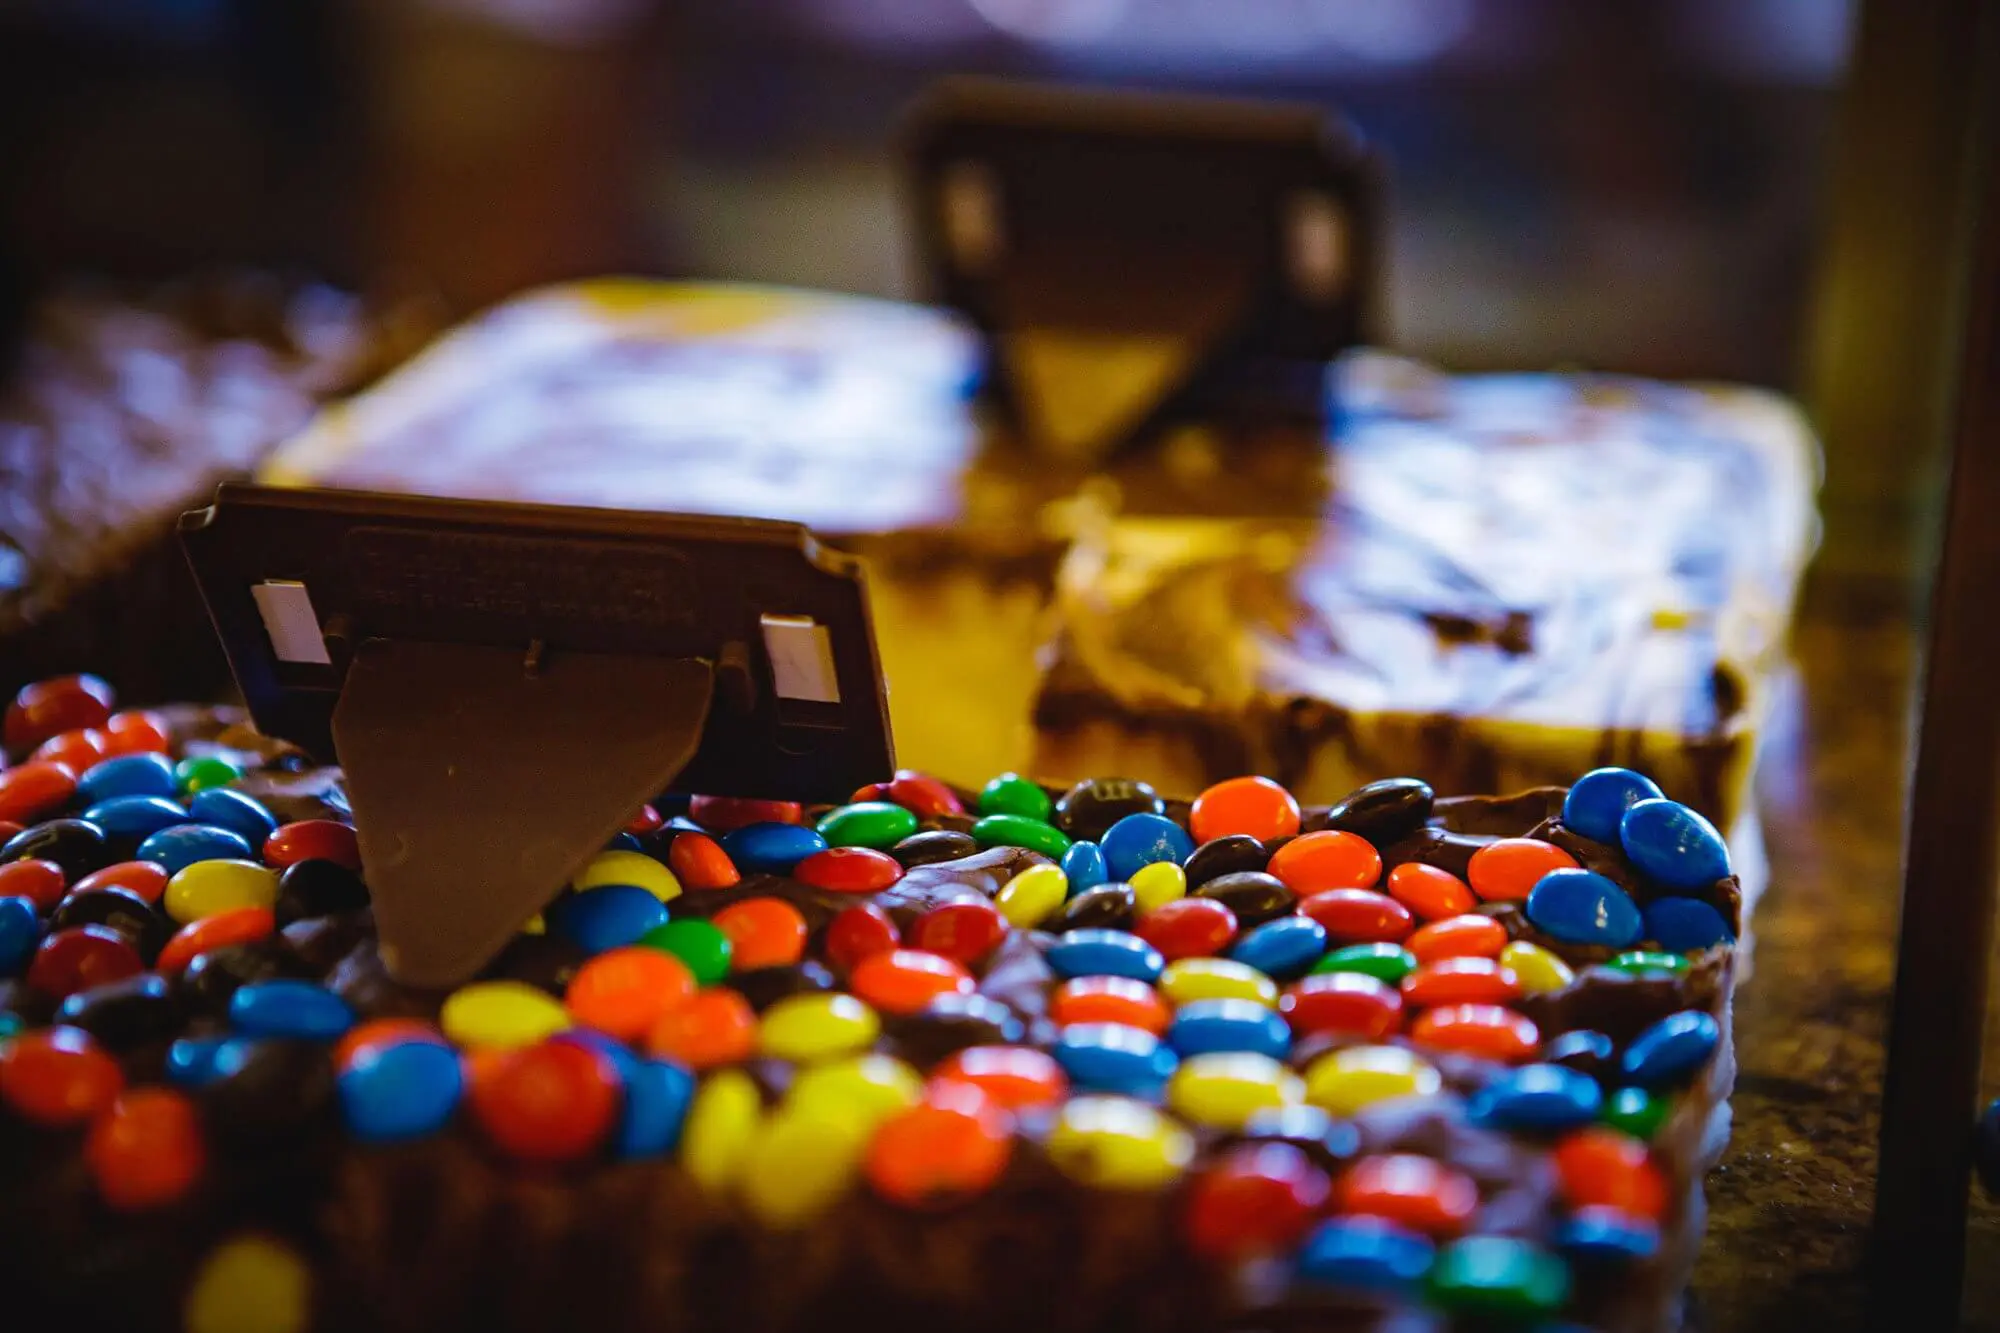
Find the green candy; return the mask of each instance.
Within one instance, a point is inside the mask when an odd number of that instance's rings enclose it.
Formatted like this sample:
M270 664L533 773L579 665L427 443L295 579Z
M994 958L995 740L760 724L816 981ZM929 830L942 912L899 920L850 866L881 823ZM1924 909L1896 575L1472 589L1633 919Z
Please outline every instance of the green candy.
M987 783L978 797L977 808L981 815L1015 815L1043 823L1049 823L1053 812L1052 799L1037 784L1015 773L1004 773Z
M205 789L225 785L236 780L242 775L241 770L229 761L217 756L209 755L183 759L175 766L174 777L178 790L185 795L191 795Z
M1311 970L1316 973L1357 972L1374 977L1391 986L1397 986L1417 965L1415 957L1407 950L1393 943L1376 942L1349 945L1333 950L1320 959Z
M1689 961L1681 955L1657 951L1633 950L1618 954L1603 966L1633 976L1652 974L1680 975L1689 969Z
M816 827L829 846L857 846L882 850L917 832L921 823L915 814L902 806L887 802L869 801L839 807L821 818Z
M1613 1093L1604 1104L1600 1118L1605 1125L1649 1143L1657 1134L1671 1108L1670 1100L1638 1087L1625 1087Z
M719 981L728 973L731 959L731 942L723 932L706 919L671 920L652 928L640 937L639 944L672 954L687 966L699 984L708 985Z
M1016 846L1030 849L1057 860L1071 846L1071 839L1045 821L1013 813L987 814L972 826L971 835L983 849L998 846Z
M1478 1236L1457 1240L1440 1252L1426 1282L1430 1301L1455 1315L1475 1321L1514 1322L1545 1316L1558 1310L1568 1298L1570 1287L1569 1269L1561 1259L1536 1244L1510 1237Z

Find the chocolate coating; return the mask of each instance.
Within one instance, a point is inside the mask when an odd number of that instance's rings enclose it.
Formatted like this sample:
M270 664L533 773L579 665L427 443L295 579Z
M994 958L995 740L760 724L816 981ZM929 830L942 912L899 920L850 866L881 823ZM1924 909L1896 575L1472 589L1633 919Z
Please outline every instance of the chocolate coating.
M1183 866L1189 890L1193 891L1210 881L1222 876L1242 872L1261 872L1267 867L1272 850L1257 838L1244 834L1231 834L1201 844Z

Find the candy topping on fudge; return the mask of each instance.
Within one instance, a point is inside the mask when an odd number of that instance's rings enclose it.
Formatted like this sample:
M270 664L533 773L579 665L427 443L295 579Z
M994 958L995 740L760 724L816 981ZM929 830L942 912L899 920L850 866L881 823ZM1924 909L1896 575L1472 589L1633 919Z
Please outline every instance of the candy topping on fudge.
M235 1206L189 1278L187 1318L222 1319L234 1298L230 1264L280 1275L298 1325L344 1298L321 1290L361 1242L310 1205L268 1218L239 1179L287 1153L326 1188L430 1154L453 1169L585 1186L619 1162L668 1173L732 1224L776 1237L838 1222L856 1246L904 1213L946 1230L1005 1209L1039 1227L1074 1199L1139 1210L1128 1261L1184 1254L1212 1325L1254 1309L1421 1306L1468 1319L1631 1318L1615 1288L1682 1226L1708 1112L1726 1090L1728 951L1740 922L1726 851L1710 825L1632 772L1599 769L1564 793L1435 801L1421 782L1397 778L1315 810L1265 778L1231 778L1177 805L1136 780L1097 779L1056 794L1011 773L969 796L909 772L830 809L704 798L643 809L478 979L447 993L398 986L374 958L363 867L331 782L314 787L300 756L199 719L116 712L102 684L82 678L29 686L8 712L0 811L17 826L0 849L0 1174L23 1199L87 1185L99 1206L64 1225L107 1228ZM25 1219L0 1204L0 1240L25 1233Z

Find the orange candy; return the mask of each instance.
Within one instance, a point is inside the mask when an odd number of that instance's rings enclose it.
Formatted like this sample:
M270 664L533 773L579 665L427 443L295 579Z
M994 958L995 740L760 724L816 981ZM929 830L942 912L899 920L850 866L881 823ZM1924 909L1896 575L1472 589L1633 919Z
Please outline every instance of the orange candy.
M1478 1189L1472 1178L1431 1158L1413 1154L1394 1154L1362 1158L1337 1182L1333 1204L1339 1212L1375 1216L1441 1240L1462 1232L1480 1203Z
M1508 942L1508 933L1501 923L1491 917L1473 912L1440 920L1421 927L1401 942L1421 964L1450 957L1477 956L1497 958Z
M54 862L40 859L26 859L0 865L0 897L24 897L34 904L38 913L45 914L53 911L65 894L66 881L62 868Z
M422 1019L403 1017L369 1019L350 1029L338 1042L332 1051L332 1061L336 1070L344 1070L365 1051L374 1047L414 1041L425 1041L439 1045L449 1044L435 1025Z
M163 976L172 976L181 972L198 955L226 945L250 943L265 938L277 928L271 908L260 906L245 906L218 913L183 926L161 950L154 963L154 970Z
M70 800L76 791L75 773L66 766L45 760L34 760L0 772L0 820L28 822L52 813Z
M1463 880L1445 869L1419 862L1404 862L1392 868L1388 875L1386 887L1390 896L1405 906L1419 919L1431 921L1469 912L1477 905L1477 898Z
M170 748L171 740L169 726L160 715L146 710L128 710L113 715L102 729L106 742L107 757L143 753L166 753Z
M123 1089L124 1079L119 1065L79 1028L60 1026L23 1033L0 1045L0 1098L25 1119L48 1128L83 1124L108 1109Z
M1539 1029L1528 1017L1501 1006L1486 1004L1457 1004L1424 1011L1411 1026L1410 1037L1415 1042L1436 1048L1508 1063L1519 1062L1533 1057L1539 1048Z
M202 1173L206 1154L194 1103L178 1091L162 1087L133 1088L117 1097L107 1112L92 1124L83 1152L102 1199L115 1210L135 1211L169 1204L184 1196Z
M851 971L849 990L882 1013L907 1014L921 1010L944 994L970 994L975 984L963 965L937 954L914 949L893 949L864 957Z
M1011 1155L1012 1118L983 1091L969 1083L934 1084L921 1102L891 1117L879 1127L864 1160L864 1174L875 1191L887 1200L907 1206L947 1204L985 1192L1001 1176Z
M706 835L689 831L677 834L668 849L668 866L686 890L707 890L731 887L740 881L740 872L718 842Z
M1504 1004L1520 997L1522 988L1516 973L1492 959L1479 956L1462 956L1442 959L1423 965L1403 978L1400 986L1404 1001L1415 1007L1466 1004Z
M1524 901L1542 877L1553 870L1578 868L1578 863L1566 852L1549 842L1527 838L1502 838L1473 852L1468 868L1470 887L1481 899L1489 901Z
M756 1045L757 1018L742 994L725 987L708 987L695 994L687 1003L666 1012L646 1036L646 1049L651 1056L675 1060L697 1071L739 1062L748 1058Z
M1315 893L1298 903L1298 913L1320 924L1332 940L1339 944L1400 941L1411 933L1414 921L1408 909L1391 897L1368 889L1344 888Z
M61 764L80 776L88 769L108 755L108 741L105 733L94 728L81 728L66 731L45 741L34 750L32 758Z
M1012 1112L1055 1105L1066 1097L1068 1081L1059 1064L1044 1051L1030 1047L974 1046L957 1052L939 1064L933 1072L932 1083L954 1082L971 1084L981 1089L995 1105Z
M599 953L580 967L565 992L565 1005L578 1022L624 1041L636 1042L646 1036L668 1012L687 1003L697 990L693 974L679 958L662 950L641 946L628 946Z
M1295 799L1283 786L1264 777L1248 776L1231 779L1210 786L1193 801L1189 813L1189 829L1198 843L1233 834L1244 834L1264 840L1297 834L1301 825L1300 809Z
M797 908L779 898L748 898L721 910L711 918L711 923L731 941L731 969L738 971L795 964L802 958L809 932L806 921Z
M151 904L159 901L171 876L165 867L153 861L124 861L105 867L86 876L76 884L74 891L81 892L104 887L117 887L127 890Z
M1337 889L1373 889L1382 874L1381 856L1372 845L1358 835L1339 830L1324 830L1305 834L1286 843L1273 854L1266 869L1302 897Z
M1049 1017L1059 1026L1090 1023L1113 1023L1135 1027L1157 1036L1164 1034L1171 1018L1167 1005L1150 985L1132 978L1116 976L1086 976L1067 981L1055 991L1050 1004Z
M1644 1143L1609 1128L1594 1126L1575 1131L1558 1144L1552 1157L1560 1179L1563 1197L1572 1208L1601 1205L1657 1222L1665 1211L1668 1190Z
M475 1063L467 1100L473 1115L490 1141L508 1155L527 1161L554 1162L573 1160L593 1151L611 1130L621 1105L617 1073L607 1056L579 1041L547 1041L503 1053L497 1061Z

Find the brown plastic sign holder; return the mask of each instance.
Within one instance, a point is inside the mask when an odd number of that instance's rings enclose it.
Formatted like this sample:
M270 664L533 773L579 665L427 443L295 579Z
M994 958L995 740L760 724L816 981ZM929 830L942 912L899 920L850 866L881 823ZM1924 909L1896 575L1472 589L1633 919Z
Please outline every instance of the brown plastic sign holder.
M468 979L650 800L668 789L771 799L832 800L894 771L885 697L860 567L791 523L224 485L210 508L183 516L180 537L238 683L259 728L344 767L386 966L409 984L444 987Z
M943 82L913 110L907 132L908 194L931 295L964 313L987 339L992 388L1003 413L1033 448L1072 462L1097 460L1180 418L1256 413L1321 420L1326 411L1326 362L1370 337L1378 235L1375 172L1357 137L1316 107L1058 89L968 78Z

